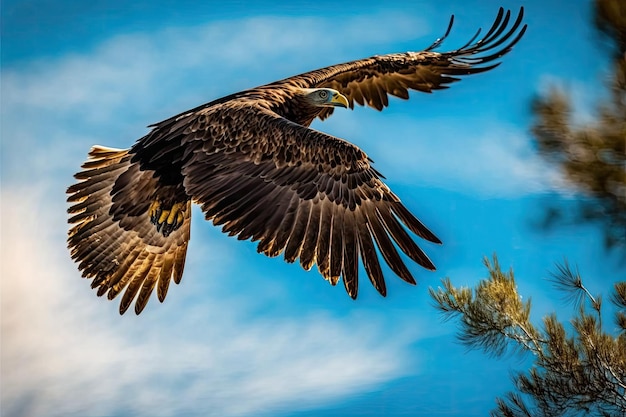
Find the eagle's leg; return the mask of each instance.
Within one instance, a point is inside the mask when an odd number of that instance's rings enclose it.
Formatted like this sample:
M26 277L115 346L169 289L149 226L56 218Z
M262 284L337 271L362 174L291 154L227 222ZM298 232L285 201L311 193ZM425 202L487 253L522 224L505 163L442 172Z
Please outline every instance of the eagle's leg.
M149 209L149 213L151 221L157 228L157 231L159 231L166 237L173 231L179 228L182 224L184 220L184 213L187 206L186 202L178 202L168 207L162 200L157 199L152 202Z

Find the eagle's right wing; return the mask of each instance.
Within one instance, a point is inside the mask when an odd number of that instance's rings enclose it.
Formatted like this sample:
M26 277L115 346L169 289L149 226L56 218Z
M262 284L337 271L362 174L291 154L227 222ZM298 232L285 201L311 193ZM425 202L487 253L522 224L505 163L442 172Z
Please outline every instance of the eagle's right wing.
M303 268L308 269L316 263L321 274L334 285L342 277L348 294L353 298L357 297L359 256L372 283L381 294L387 294L376 246L391 269L408 283L416 283L398 252L396 246L417 263L428 269L435 269L433 264L415 242L406 229L429 241L440 243L439 239L405 208L397 196L382 182L380 174L373 168L367 155L354 145L326 134L301 126L249 102L239 105L234 101L198 113L181 122L187 156L183 169L185 192L202 205L206 218L223 227L223 231L239 238L259 241L258 251L270 256L276 256L284 251L285 260L292 263L299 257Z

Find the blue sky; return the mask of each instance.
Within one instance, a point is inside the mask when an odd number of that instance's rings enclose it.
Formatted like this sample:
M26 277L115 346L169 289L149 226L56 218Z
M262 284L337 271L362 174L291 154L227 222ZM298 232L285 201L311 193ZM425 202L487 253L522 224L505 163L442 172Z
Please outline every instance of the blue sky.
M545 280L554 264L566 257L576 264L592 291L605 291L621 272L615 257L602 251L600 231L589 225L559 229L547 235L533 226L548 200L574 208L575 198L559 173L536 157L528 132L530 98L548 85L558 84L569 92L577 105L577 120L589 120L607 64L590 27L590 3L582 1L507 1L505 5L515 10L523 3L529 28L525 37L496 70L467 78L447 90L430 95L413 93L410 101L394 100L382 114L367 108L339 112L314 127L354 142L368 153L396 193L445 243L423 246L439 269L432 273L411 265L419 284L412 288L387 271L388 297L383 299L363 280L357 301L351 300L340 286L333 288L317 273L256 254L255 245L226 237L195 209L187 267L181 285L171 288L164 305L152 299L141 316L118 316L118 303L97 298L69 258L65 245L67 229L65 191L93 143L125 148L147 132L145 126L220 96L327 65L377 54L423 49L444 32L451 14L457 15L453 31L441 51L462 45L480 27L489 28L501 3L493 1L456 1L379 2L265 2L119 1L99 2L38 0L2 2L1 184L2 314L2 414L18 416L212 416L375 416L486 415L495 405L494 398L512 388L510 374L526 365L523 359L494 360L457 344L454 322L442 323L427 294L446 275L457 285L472 285L486 275L481 257L497 252L504 268L514 267L521 294L532 298L536 320L554 310L566 318L568 312Z

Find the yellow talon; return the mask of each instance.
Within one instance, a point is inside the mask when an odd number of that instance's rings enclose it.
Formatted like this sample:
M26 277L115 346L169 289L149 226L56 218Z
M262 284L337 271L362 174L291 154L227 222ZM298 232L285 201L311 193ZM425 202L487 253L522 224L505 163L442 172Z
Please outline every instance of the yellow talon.
M182 211L183 203L177 203L175 204L174 204L169 212L169 216L167 218L167 224L172 224L177 220L182 217Z
M163 210L159 218L158 219L157 223L161 224L165 222L168 218L170 211L168 210Z
M159 210L160 204L158 200L154 200L150 206L149 211L149 215L151 218L156 217L157 212L158 208Z
M188 202L181 202L173 204L172 206L166 209L164 203L159 200L155 200L150 205L148 213L150 217L150 221L156 226L157 231L162 233L166 237L172 232L180 227L184 221L184 214Z

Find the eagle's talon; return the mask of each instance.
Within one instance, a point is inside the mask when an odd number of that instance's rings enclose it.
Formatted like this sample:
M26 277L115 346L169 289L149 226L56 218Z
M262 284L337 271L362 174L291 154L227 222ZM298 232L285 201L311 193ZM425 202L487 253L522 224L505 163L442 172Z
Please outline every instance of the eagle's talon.
M166 237L183 224L184 220L184 215L185 203L175 203L169 209L165 209L162 202L156 199L150 206L149 210L150 220L156 227L157 232L161 233Z
M168 218L169 214L170 214L170 210L162 210L159 217L158 218L157 223L161 224L165 223Z
M154 200L156 201L153 201L149 208L149 210L150 220L152 224L157 225L157 221L160 216L162 210L160 205L160 201L158 200Z

